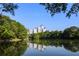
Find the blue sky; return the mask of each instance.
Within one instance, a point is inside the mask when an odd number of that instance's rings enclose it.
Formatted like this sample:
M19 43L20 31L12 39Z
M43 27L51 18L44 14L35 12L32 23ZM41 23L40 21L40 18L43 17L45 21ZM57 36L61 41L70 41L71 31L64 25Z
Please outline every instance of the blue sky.
M13 19L19 22L25 26L25 27L29 29L33 29L33 28L37 27L42 24L49 30L63 30L68 27L73 26L79 26L79 16L75 17L74 14L70 19L66 18L64 14L62 13L56 15L52 17L51 16L45 9L44 6L40 5L35 3L36 4L32 3L28 3L24 4L19 4L18 3L19 7L15 12L15 16L13 16L9 14L6 14L9 16Z

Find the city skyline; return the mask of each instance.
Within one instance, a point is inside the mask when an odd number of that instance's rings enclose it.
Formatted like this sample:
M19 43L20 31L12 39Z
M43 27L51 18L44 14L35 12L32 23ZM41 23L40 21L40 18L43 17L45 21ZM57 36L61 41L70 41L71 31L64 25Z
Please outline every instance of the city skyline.
M36 27L33 29L29 30L29 34L38 33L44 32L49 30L45 29L47 28L42 25L41 25L37 27Z

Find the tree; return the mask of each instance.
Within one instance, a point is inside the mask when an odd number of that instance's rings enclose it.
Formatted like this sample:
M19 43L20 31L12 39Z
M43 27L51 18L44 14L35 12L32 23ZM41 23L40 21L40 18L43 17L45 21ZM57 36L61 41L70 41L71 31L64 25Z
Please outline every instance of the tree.
M8 12L12 14L13 15L15 15L14 10L18 8L18 5L17 4L9 3L0 3L0 20L2 17L3 12L7 12L8 14Z
M67 3L41 3L41 5L45 6L45 8L51 15L52 16L59 13L63 12L65 15L66 13L66 17L70 18L71 16L71 15L75 14L77 17L77 15L79 11L79 3L74 3L70 5L72 5L70 9L68 8L69 4Z
M63 35L62 37L67 39L71 38L69 39L78 39L79 37L79 28L75 26L73 26L64 30Z
M2 19L4 19L4 21L2 25L0 25L0 40L3 40L10 39L8 40L17 38L19 39L23 39L22 40L26 39L28 35L27 34L27 29L22 25L18 22L16 22L16 21L11 19L7 16L2 16Z
M58 30L54 31L51 31L50 35L51 33L51 36L49 37L56 39L60 39L62 34L62 31L56 31Z

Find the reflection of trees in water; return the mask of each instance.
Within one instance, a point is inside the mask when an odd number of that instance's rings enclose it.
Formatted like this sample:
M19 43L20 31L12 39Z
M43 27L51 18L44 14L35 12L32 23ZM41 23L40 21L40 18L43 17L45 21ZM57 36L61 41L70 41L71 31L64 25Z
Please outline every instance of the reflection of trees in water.
M61 48L62 44L60 40L50 40L38 39L40 40L36 39L38 40L33 40L29 41L32 43L28 43L29 47L35 48L36 49L40 51L44 51L47 47L48 46L53 46L57 47L60 46Z
M46 40L45 39L39 39L38 41L37 40L32 40L31 42L36 43L37 44L43 45L41 46L41 50L43 48L43 46L55 46L55 47L64 47L66 50L69 50L73 52L76 52L79 51L79 41L78 40L70 40L70 39L69 40L65 40L65 39L46 39ZM40 41L38 42L38 41ZM38 48L37 49L38 49Z
M17 55L22 55L24 51L25 51L27 47L26 42L14 42L16 43L12 42L14 43L7 43L3 44L5 43L0 43L0 55L5 56L17 56L15 55L19 56Z
M79 51L79 41L77 40L64 40L66 41L62 40L65 42L62 42L65 49L69 50L73 52L75 52Z

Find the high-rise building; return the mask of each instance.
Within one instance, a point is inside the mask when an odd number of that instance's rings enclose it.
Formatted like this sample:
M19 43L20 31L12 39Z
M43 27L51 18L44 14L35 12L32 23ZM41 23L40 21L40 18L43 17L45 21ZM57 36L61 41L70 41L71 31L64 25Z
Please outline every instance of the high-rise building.
M33 30L33 33L37 33L37 28L36 26Z
M41 27L37 27L39 33L40 31L41 33Z
M45 32L47 29L42 25L38 26L40 27L36 27L32 30L30 30L30 34L35 33Z

